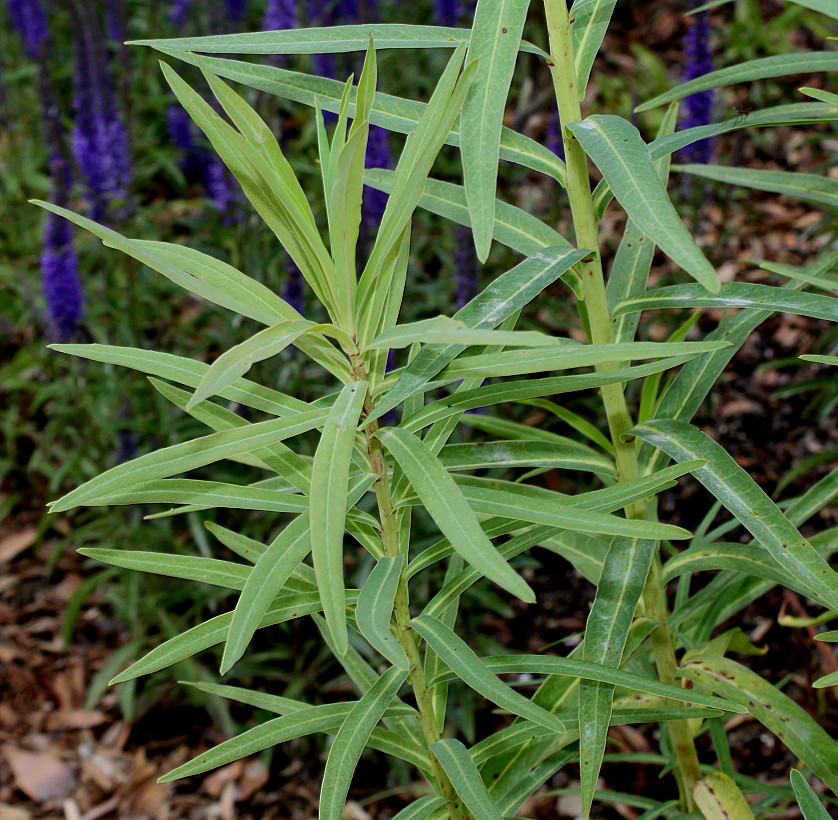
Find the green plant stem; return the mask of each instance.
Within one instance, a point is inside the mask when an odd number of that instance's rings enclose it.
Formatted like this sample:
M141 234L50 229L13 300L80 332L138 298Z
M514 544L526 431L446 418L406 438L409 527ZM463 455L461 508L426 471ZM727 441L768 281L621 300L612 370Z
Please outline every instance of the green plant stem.
M409 596L407 584L403 574L400 578L394 602L394 613L397 637L407 656L411 669L408 680L414 694L422 733L429 751L434 777L440 794L448 800L448 809L450 820L467 820L462 805L450 780L429 747L441 739L437 726L436 714L425 677L417 634L410 626ZM393 507L391 489L382 445L374 435L378 428L378 422L374 421L365 430L366 444L372 470L378 476L373 486L378 506L383 552L386 557L397 557L402 551L397 514ZM363 365L353 364L353 372L360 378L364 378ZM368 395L365 405L365 411L368 416L375 407Z
M591 249L594 253L579 265L588 320L590 342L596 344L613 343L612 321L606 298L605 283L599 249L599 233L591 192L587 157L567 126L582 119L577 86L573 46L566 0L544 0L552 64L550 69L558 106L567 170L567 190L578 247ZM657 626L651 637L657 671L661 681L675 683L676 660L668 619L669 615L665 589L661 581L660 556L655 555L643 595L644 607ZM629 481L640 476L633 439L626 435L633 425L622 384L602 386L601 392L615 454L618 481ZM668 723L677 759L676 769L683 809L694 809L691 786L699 777L698 759L687 721L676 721ZM625 509L628 518L642 519L646 517L645 505L639 500ZM613 369L617 364L600 368Z

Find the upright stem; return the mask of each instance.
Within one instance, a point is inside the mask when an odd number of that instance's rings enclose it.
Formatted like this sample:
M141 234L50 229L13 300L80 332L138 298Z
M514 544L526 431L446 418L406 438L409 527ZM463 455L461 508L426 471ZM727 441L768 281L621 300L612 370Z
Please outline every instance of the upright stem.
M593 257L579 265L592 344L613 343L612 321L606 298L605 283L599 251L599 232L591 193L587 156L567 126L582 119L577 86L573 46L566 0L544 0L552 64L550 69L557 101L567 168L567 187L577 246L594 251ZM646 612L657 624L651 637L657 671L661 681L676 683L676 660L668 619L668 606L661 573L660 557L656 553L643 596ZM615 454L618 481L629 481L640 476L634 443L623 439L633 425L622 384L612 384L600 388ZM677 760L676 769L683 807L687 810L693 809L691 785L699 778L698 760L687 721L675 721L668 724ZM625 508L627 517L637 519L646 518L645 505L639 500ZM616 368L615 364L601 367L605 370Z
M403 574L399 581L394 603L394 613L396 624L396 637L406 653L411 669L408 679L414 694L422 733L428 748L434 777L441 795L447 799L450 820L467 820L461 802L450 780L430 749L432 745L440 740L434 706L426 680L416 632L409 625L410 617L408 588ZM372 469L377 477L373 486L378 506L384 556L393 557L398 556L402 550L397 514L393 508L392 495L382 444L373 434L378 430L378 424L375 420L365 430L366 443ZM355 363L352 367L359 379L364 376L362 363ZM368 416L373 411L374 407L368 396L365 411Z

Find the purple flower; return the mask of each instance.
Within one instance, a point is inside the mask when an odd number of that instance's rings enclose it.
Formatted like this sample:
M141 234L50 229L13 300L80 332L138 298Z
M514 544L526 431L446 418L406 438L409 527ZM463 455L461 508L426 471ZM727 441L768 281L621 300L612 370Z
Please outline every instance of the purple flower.
M455 300L457 308L461 308L477 294L479 286L479 277L477 261L471 236L470 228L458 224L455 229L455 238L454 261L456 280Z
M563 142L561 136L561 129L558 111L555 111L548 121L546 137L546 147L560 158L564 159L564 151Z
M709 16L706 11L691 17L692 21L684 38L684 51L687 59L685 65L683 79L688 81L713 71L712 50ZM708 90L691 95L685 98L683 105L682 127L686 129L706 125L711 122L714 99L714 91ZM707 163L712 159L712 139L704 139L682 149L680 153L688 162Z
M67 220L52 213L48 213L44 229L41 259L42 283L49 317L55 335L64 341L73 335L83 315L83 298L81 285L78 275L77 260L73 247L73 234L71 225ZM66 158L55 152L50 158L50 170L52 181L52 199L57 204L66 205L72 181L71 168Z
M332 25L334 21L333 11L328 0L308 0L307 9L308 26L313 27L323 27ZM313 54L313 65L315 73L322 77L333 78L336 73L335 59L334 54Z
M472 21L475 12L476 0L460 0L458 7L458 15L461 20Z
M176 29L180 30L185 26L186 20L190 10L191 0L171 0L168 14L168 18L170 22Z
M262 24L263 30L269 31L293 29L297 27L297 4L296 0L268 0Z
M215 208L222 216L223 224L228 225L242 220L243 215L240 206L240 198L231 176L222 160L213 152L208 151L202 163L200 171L206 191Z
M14 28L23 41L25 51L28 57L34 59L38 58L49 34L46 16L39 0L7 0L11 21Z
M392 168L392 158L389 146L389 135L387 130L378 126L371 125L367 144L365 166L369 168ZM379 225L383 216L388 200L388 194L370 187L366 187L364 195L364 224Z
M358 4L357 0L337 0L334 6L333 17L334 22L351 23L359 22L360 18Z
M76 37L76 67L73 104L75 116L75 125L71 137L73 152L86 186L92 217L98 221L103 219L111 202L117 200L127 204L131 173L128 140L120 115L116 94L98 21L93 14L84 13Z

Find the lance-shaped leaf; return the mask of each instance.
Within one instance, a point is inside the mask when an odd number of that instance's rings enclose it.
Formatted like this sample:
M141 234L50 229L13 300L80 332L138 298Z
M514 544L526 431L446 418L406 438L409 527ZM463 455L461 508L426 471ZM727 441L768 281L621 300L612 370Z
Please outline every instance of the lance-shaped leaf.
M493 329L532 301L542 290L565 274L586 255L586 251L559 246L535 252L525 260L496 279L454 315L454 319L475 330ZM447 345L423 347L401 374L397 382L380 401L370 420L377 419L420 389L444 367L465 349L465 345Z
M189 411L199 403L221 392L247 373L254 364L277 355L310 329L316 327L315 323L302 320L297 321L285 321L262 330L243 342L225 351L212 363L185 408Z
M450 672L446 677L458 677L474 690L499 706L515 714L556 732L563 732L567 727L554 715L540 707L502 682L489 671L474 652L449 628L436 618L423 615L412 620L410 624L449 668Z
M407 671L392 667L382 675L354 706L342 725L329 752L321 787L319 817L323 820L341 820L352 776L362 752L367 745L371 734L407 677Z
M638 675L629 672L575 659L554 656L521 654L515 655L489 656L478 660L485 671L494 674L541 674L563 676L608 683L638 692L710 707L728 712L745 713L749 710L732 697L726 699ZM460 676L455 671L446 671L433 681L429 681L429 685Z
M809 354L800 356L800 359L811 362L821 364L833 366L838 366L838 356L818 355Z
M575 0L570 10L569 15L572 21L571 26L576 72L576 82L580 101L584 98L592 66L603 40L616 4L616 0Z
M478 259L485 262L490 249L494 224L495 195L501 133L507 97L517 58L518 48L530 0L497 0L491 4L479 3L475 12L467 58L467 62L478 61L480 69L472 85L461 115L461 150L465 188Z
M586 661L616 668L621 665L623 652L638 602L642 593L653 557L658 546L653 540L618 537L613 540L606 557L597 588L596 597L586 623L583 657ZM580 779L584 814L589 814L605 750L607 733L611 717L614 688L610 684L583 681L580 686L578 715L580 735Z
M366 395L367 382L359 381L345 386L329 414L314 458L310 497L310 519L312 556L323 604L324 614L338 653L345 654L348 649L345 604L345 584L343 574L343 543L346 515L346 502L350 467L356 427Z
M804 820L830 820L830 817L820 800L807 782L802 773L793 768L790 775L791 783L803 815Z
M218 75L234 81L288 100L335 113L339 111L345 84L333 79L315 76L274 66L210 57L201 57L201 64ZM510 128L504 127L501 134L500 158L542 173L565 185L566 173L565 165L551 150L532 139ZM379 91L374 96L369 122L396 133L408 134L415 130L427 104L423 102L385 94ZM460 146L461 138L459 124L455 122L445 139L447 145ZM166 51L172 56L189 63L198 61L192 52ZM348 94L348 116L354 117L356 93L353 87ZM455 29L462 34L464 29Z
M681 674L696 683L717 692L732 701L746 707L755 718L778 737L788 748L804 762L834 791L838 792L838 745L814 719L791 699L757 674L731 659L720 657L702 657L688 662L681 667Z
M646 358L657 358L713 352L727 346L726 342L681 342L677 343L639 342L623 344L574 344L568 343L555 349L549 348L539 351L537 357L528 351L516 351L463 357L455 361L440 374L443 379L457 379L471 377L491 378L606 364Z
M443 816L439 813L448 803L448 799L435 795L427 795L414 801L397 813L392 820L428 820L432 817Z
M482 820L503 820L503 816L492 799L477 767L463 744L454 739L445 739L432 744L431 750L439 762L465 807L473 817Z
M619 303L613 312L614 317L649 309L715 307L767 309L786 312L834 321L838 321L838 300L829 297L772 286L737 282L723 284L718 295L710 295L700 286L688 284L658 288L646 294L628 299Z
M781 511L724 449L701 431L682 421L667 419L647 422L636 427L631 433L652 444L674 459L680 461L693 458L704 458L709 463L693 471L693 475L725 506L769 553L776 562L811 591L811 595L832 609L838 610L838 576Z
M50 349L95 361L123 366L193 387L197 386L209 368L208 364L166 353L126 347L94 344L57 344L50 345ZM312 405L242 378L220 394L224 398L278 416L287 416L310 410Z
M569 128L604 176L616 198L639 229L698 282L711 292L718 292L720 284L714 269L705 257L684 225L670 200L645 143L636 128L624 119L611 115L594 115L580 122L571 124Z
M223 642L227 636L233 613L227 612L209 619L168 640L156 647L111 680L110 685L127 681L167 668L180 661L198 654ZM302 616L318 612L323 608L317 591L303 593L298 592L280 595L274 600L259 624L259 629L293 620ZM355 595L348 599L348 603L355 603Z
M485 576L522 600L534 602L534 594L526 583L501 556L483 531L474 513L456 483L423 441L407 431L394 428L385 428L376 434L399 465L435 523L460 555Z
M674 171L758 190L782 194L791 198L834 209L838 208L838 181L822 176L797 172L772 171L759 169L697 164L673 165Z
M810 74L819 71L838 71L838 52L811 52L784 54L752 60L733 66L717 70L680 84L674 88L647 101L635 109L639 112L648 110L662 104L682 99L698 92L756 80L802 73Z
M404 555L380 558L366 581L360 593L356 614L359 631L372 647L396 667L407 670L411 668L404 650L391 631L390 626L395 598L402 568L404 564Z
M451 49L469 41L470 31L463 28L420 25L373 24L320 27L185 38L130 41L130 45L143 45L170 52L180 51L206 53L253 54L315 54L366 51L372 38L375 49L434 48ZM515 43L521 50L547 57L543 50L525 41Z
M805 95L824 102L832 106L838 106L838 94L823 90L810 87L801 87L798 90Z
M224 675L240 659L273 600L311 549L311 539L309 529L309 516L303 513L287 526L282 531L259 557L238 601L230 627L219 672Z
M54 513L82 505L90 505L153 481L195 469L314 429L325 421L327 411L311 410L291 417L277 419L216 433L156 451L114 467L72 491L51 506Z

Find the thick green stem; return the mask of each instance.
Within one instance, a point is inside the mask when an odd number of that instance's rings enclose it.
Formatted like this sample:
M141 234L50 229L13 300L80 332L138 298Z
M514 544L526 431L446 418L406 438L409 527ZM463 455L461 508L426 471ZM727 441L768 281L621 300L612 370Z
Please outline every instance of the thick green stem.
M599 232L591 192L587 156L567 126L582 119L577 83L569 16L565 0L544 0L552 64L550 68L558 107L567 167L567 187L577 246L593 250L593 256L579 265L592 344L613 343L612 321L606 298L605 283L599 251ZM657 625L651 637L657 670L662 681L674 684L676 667L674 647L668 623L668 606L661 576L660 558L656 554L644 592L644 606ZM640 476L633 441L624 438L633 425L622 384L602 386L601 392L615 454L618 480L627 482ZM691 786L699 776L698 760L687 721L668 723L677 759L677 773L683 806L687 811L693 808ZM625 509L628 517L638 519L647 517L643 502L636 502ZM617 364L600 368L613 369Z
M406 654L411 667L408 680L414 694L422 733L429 751L434 776L438 790L448 801L448 810L451 820L465 820L466 816L456 792L447 775L429 748L441 738L437 728L436 714L425 677L417 633L410 626L409 596L407 584L403 575L399 582L394 602L395 634ZM366 443L372 469L377 478L373 487L377 500L381 530L382 546L385 557L394 557L400 554L403 547L400 536L398 516L393 507L391 489L382 445L374 435L378 428L378 422L372 422L365 430ZM375 409L368 397L365 409L367 416ZM357 363L354 367L359 378L364 377Z

